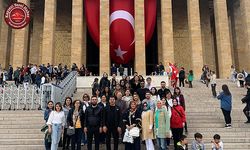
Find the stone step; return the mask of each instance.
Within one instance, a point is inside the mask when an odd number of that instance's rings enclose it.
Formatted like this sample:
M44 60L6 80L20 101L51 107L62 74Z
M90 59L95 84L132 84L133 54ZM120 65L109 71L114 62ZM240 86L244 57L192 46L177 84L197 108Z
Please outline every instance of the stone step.
M0 139L0 145L41 145L45 142L44 141L43 139Z
M42 120L43 120L43 117L42 116L38 117L27 116L23 117L0 117L0 121L4 120L11 121L18 121L27 120L25 121L32 120L39 120L37 121Z
M44 150L45 149L44 145L40 144L42 145L32 145L34 144L30 145L19 145L15 144L17 145L0 145L0 149L3 150Z
M225 124L226 123L189 123L188 126L194 128L223 128ZM232 123L232 127L235 128L250 128L250 124L241 123L233 122Z
M41 125L45 123L45 121L40 119L38 120L39 119L31 120L17 120L19 121L13 120L8 120L0 121L0 125L16 125L25 124L23 125L28 124L37 124Z
M8 129L0 129L0 133L3 134L41 134L40 128L38 129L39 128L35 129L10 129L6 128Z
M13 111L9 111L3 110L5 111L0 111L0 115L3 114L43 114L43 111L33 110L26 111L20 110Z
M16 124L12 125L14 124L10 125L0 125L0 129L40 129L42 127L41 124L18 124L20 125Z
M44 115L41 113L37 113L31 114L33 113L27 114L29 113L21 113L21 112L17 114L0 114L0 118L8 116L8 118L13 117L40 117Z
M222 139L224 143L238 143L236 144L241 143L250 143L250 137L248 138L237 138L229 137L231 138L226 137ZM203 142L209 144L212 139L212 136L211 138L205 137L207 138L203 138ZM188 136L188 140L190 144L194 139L194 137L190 138Z
M0 134L0 139L43 139L44 138L44 134L42 132L38 134Z

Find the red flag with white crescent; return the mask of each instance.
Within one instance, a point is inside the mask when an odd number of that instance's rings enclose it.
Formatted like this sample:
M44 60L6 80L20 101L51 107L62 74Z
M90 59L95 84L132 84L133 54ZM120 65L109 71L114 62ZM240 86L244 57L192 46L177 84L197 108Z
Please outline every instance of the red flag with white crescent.
M176 66L171 63L169 63L169 66L171 70L172 75L171 76L171 80L172 80L176 79L178 74L178 70Z
M112 61L119 64L125 64L133 61L134 57L135 50L134 46L135 42L134 29L135 24L134 20L134 0L110 0L110 56ZM88 29L92 38L93 38L96 44L99 45L99 35L100 31L99 30L100 4L100 0L85 0L85 12L87 23ZM155 27L156 17L156 0L145 0L144 2L145 8L144 6L145 14L145 39L146 45L150 40L152 36Z

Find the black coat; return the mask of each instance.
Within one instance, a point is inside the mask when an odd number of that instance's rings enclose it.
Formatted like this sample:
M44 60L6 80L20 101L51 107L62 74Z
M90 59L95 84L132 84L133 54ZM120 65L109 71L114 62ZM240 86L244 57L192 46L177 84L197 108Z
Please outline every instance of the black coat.
M103 110L102 108L98 106L94 107L91 104L85 111L85 127L89 128L94 127L102 127L102 118L103 118L102 116Z
M247 94L244 98L243 97L241 101L244 103L246 103L246 107L247 107L249 111L250 109L250 87L247 92Z
M125 125L129 125L129 126L133 124L134 124L138 127L140 128L141 126L141 114L140 110L137 109L133 115L129 115L130 111L130 109L128 109L123 115L123 121Z
M75 126L73 123L73 114L75 109L73 108L74 109L70 109L67 117L67 121L69 126ZM84 128L85 115L82 109L80 109L79 112L80 120L82 129L83 128Z
M107 128L112 127L116 127L114 128L121 127L122 127L122 117L120 109L118 106L114 106L115 108L114 114L112 114L113 112L111 110L111 106L109 105L105 107L103 113L103 126L106 126ZM113 116L112 118L109 116ZM115 122L115 124L112 123Z

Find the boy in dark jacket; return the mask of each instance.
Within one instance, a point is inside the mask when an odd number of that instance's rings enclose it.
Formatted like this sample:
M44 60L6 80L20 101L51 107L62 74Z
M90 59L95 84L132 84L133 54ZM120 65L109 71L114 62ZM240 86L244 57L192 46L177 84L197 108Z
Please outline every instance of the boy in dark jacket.
M177 149L175 150L188 150L188 146L187 143L188 145L187 137L188 136L182 135L180 140L181 141L177 143Z

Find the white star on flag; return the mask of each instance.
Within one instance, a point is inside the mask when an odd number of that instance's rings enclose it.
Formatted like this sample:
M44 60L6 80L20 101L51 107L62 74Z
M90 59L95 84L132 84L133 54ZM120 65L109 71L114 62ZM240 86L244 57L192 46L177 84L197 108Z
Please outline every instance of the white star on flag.
M127 53L127 51L122 51L122 50L120 46L120 44L116 50L115 48L116 56L117 56L121 58L123 60L124 60L123 55Z

